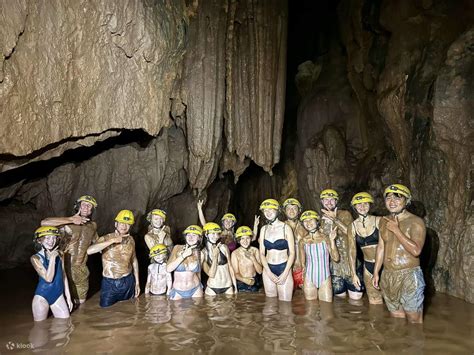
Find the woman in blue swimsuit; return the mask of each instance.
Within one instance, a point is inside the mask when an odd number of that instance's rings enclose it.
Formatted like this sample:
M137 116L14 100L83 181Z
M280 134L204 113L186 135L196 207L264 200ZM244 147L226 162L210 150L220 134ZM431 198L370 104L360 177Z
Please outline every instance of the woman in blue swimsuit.
M293 233L291 227L278 219L279 203L273 199L267 199L259 207L268 223L261 228L259 241L261 261L263 266L263 272L262 276L264 285L265 293L267 297L278 297L282 301L292 301L293 286L292 267L295 257L295 249Z
M177 300L187 298L203 297L203 288L201 282L201 266L202 262L199 248L202 238L203 230L198 225L191 225L185 229L183 233L186 241L186 245L176 245L173 250L167 265L167 272L174 272L174 281L169 296L170 300Z
M58 252L57 241L59 235L59 231L56 227L44 226L37 229L34 236L36 246L41 248L38 253L32 256L30 260L34 268L39 276L39 280L32 303L32 308L34 321L44 321L48 316L50 308L55 318L69 318L73 305L70 295L66 274L64 271L63 261Z

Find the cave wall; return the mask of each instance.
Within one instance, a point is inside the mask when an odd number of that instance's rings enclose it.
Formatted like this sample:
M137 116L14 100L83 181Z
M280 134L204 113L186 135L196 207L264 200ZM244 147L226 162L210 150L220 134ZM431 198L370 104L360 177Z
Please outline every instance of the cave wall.
M474 9L469 1L343 1L337 5L337 27L327 50L300 68L297 85L301 94L301 104L298 109L298 141L296 152L304 157L298 168L299 193L309 207L318 207L317 193L326 186L331 186L343 192L342 206L347 208L351 194L361 190L367 190L376 196L375 213L385 214L381 196L384 186L393 182L401 182L410 186L414 195L413 211L424 218L428 228L426 251L433 260L421 261L434 268L428 271L436 289L474 303L474 280L472 274L474 258L472 187L473 155L474 150L472 111ZM310 66L317 67L317 76L306 74ZM337 69L334 63L343 61L345 67Z

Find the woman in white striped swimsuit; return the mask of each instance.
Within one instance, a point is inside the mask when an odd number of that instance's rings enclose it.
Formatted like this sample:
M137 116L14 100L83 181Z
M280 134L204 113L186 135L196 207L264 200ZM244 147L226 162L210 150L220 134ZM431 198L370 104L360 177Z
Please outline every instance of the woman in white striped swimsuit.
M316 211L309 210L302 213L300 219L308 233L299 243L300 258L304 272L304 282L303 287L304 295L307 300L314 300L319 299L326 302L332 302L333 295L332 291L331 274L329 264L329 256L334 262L339 262L339 254L335 243L335 239L337 235L337 227L331 230L329 238L319 230L319 216Z

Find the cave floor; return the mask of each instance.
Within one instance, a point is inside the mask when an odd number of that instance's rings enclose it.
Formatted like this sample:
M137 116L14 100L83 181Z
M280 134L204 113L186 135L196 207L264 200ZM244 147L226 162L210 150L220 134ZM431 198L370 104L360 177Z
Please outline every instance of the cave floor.
M352 304L345 300L338 299L331 305L305 301L301 291L296 292L293 302L287 303L265 298L264 294L240 294L235 297L172 302L156 297L140 296L137 302L125 301L103 310L99 306L99 293L95 292L87 302L74 312L70 320L49 319L33 324L30 305L35 286L30 271L0 271L3 286L7 281L9 292L4 290L0 298L0 354L19 352L40 351L47 353L142 353L202 353L229 354L313 353L396 352L449 354L456 353L474 353L473 322L474 306L459 299L438 293L428 299L425 306L425 323L421 325L409 325L403 320L390 318L384 306L369 306L366 297L361 304Z

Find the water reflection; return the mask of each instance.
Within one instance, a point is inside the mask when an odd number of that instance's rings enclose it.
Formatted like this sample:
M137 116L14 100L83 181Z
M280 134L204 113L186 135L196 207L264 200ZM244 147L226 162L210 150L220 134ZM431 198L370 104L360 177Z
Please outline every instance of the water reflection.
M472 338L472 320L473 306L451 297L440 294L435 296L425 317L425 325L408 325L404 320L391 318L383 305L369 305L366 299L356 303L338 299L333 304L315 301L305 301L301 293L297 293L291 303L268 298L261 294L240 294L236 296L170 301L163 297L143 296L137 301L125 301L104 310L99 307L97 293L75 312L70 320L51 319L38 323L33 323L28 304L19 304L12 317L3 307L1 315L0 347L4 349L7 344L30 344L28 350L56 353L66 352L81 353L85 351L131 353L172 353L251 354L296 353L311 354L369 352L398 352L471 353L474 346ZM26 350L18 348L11 351Z

